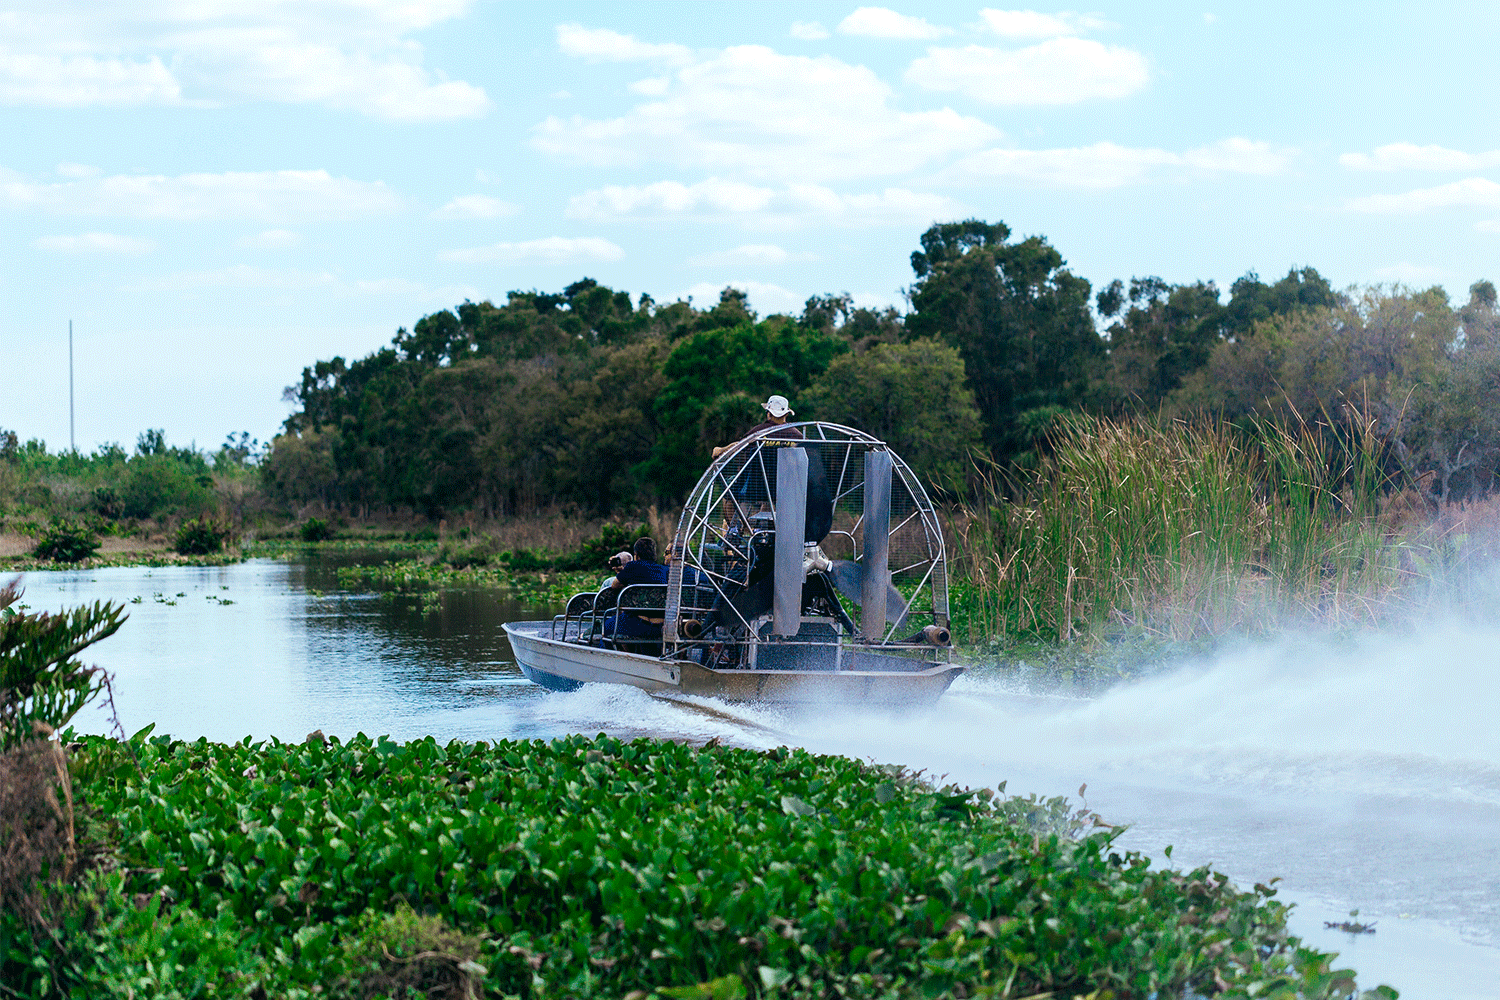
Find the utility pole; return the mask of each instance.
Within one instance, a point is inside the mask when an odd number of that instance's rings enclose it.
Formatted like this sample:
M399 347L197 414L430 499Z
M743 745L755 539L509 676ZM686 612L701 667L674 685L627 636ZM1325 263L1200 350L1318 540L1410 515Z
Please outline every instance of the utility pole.
M73 353L73 324L70 318L69 323L69 386L70 408L70 449L76 453L76 443L74 413L74 376Z

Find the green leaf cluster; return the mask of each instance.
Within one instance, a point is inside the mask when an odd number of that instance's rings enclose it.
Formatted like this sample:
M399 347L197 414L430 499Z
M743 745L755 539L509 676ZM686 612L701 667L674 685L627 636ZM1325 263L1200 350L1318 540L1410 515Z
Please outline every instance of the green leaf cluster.
M321 739L300 745L136 740L142 769L103 766L123 752L116 742L92 737L78 756L79 793L111 825L119 859L96 930L72 929L73 977L58 992L176 976L170 996L338 995L380 914L410 913L437 921L426 932L482 939L482 953L466 967L489 995L534 997L953 996L1085 995L1125 998L1203 993L1282 998L1348 996L1354 977L1285 933L1286 910L1263 885L1244 893L1208 868L1186 873L1152 868L1146 857L1114 849L1114 828L1082 826L1066 806L928 785L901 771L783 749L765 752L604 737L484 744Z
M101 669L87 666L75 659L84 649L116 632L124 620L122 606L101 602L52 614L18 613L12 606L21 593L14 582L0 589L0 752L37 737L39 723L44 734L61 729L103 686L106 677Z

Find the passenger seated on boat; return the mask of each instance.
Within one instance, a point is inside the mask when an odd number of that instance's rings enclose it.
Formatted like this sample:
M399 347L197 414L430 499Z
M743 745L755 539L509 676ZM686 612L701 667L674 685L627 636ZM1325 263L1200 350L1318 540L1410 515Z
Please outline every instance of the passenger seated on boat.
M616 575L604 578L601 583L594 602L594 610L598 612L613 607L617 602L620 586ZM609 557L607 564L612 571L617 574L628 564L633 561L634 557L632 551L622 551Z
M656 560L656 548L654 540L649 537L641 537L634 545L633 558L617 572L611 588L617 598L623 588L634 585L667 585L669 568ZM656 640L661 639L663 619L646 618L624 610L618 610L615 614L606 618L603 624L604 637L618 636L622 638Z

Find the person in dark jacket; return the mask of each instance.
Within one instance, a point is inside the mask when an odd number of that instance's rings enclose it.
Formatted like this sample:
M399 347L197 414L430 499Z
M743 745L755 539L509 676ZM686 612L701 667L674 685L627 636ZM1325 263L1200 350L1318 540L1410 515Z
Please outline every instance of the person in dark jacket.
M636 541L633 547L634 558L617 571L612 588L618 592L631 585L656 585L665 587L668 582L668 566L658 562L655 541L649 537L642 537ZM603 630L604 636L632 640L660 640L662 633L663 619L642 617L627 610L617 610L615 614L605 619Z

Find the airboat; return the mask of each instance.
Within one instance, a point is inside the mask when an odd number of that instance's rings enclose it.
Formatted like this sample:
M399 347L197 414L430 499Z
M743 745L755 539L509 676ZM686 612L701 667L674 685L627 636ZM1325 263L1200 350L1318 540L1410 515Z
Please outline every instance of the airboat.
M952 658L944 538L930 498L910 468L884 442L860 430L812 420L770 428L740 441L710 464L687 500L666 557L668 582L577 594L552 620L512 622L504 626L519 666L528 680L552 690L571 691L587 683L624 683L650 692L712 697L732 701L808 704L836 702L898 707L935 701L965 669ZM619 628L625 614L661 626L661 637L645 639Z

